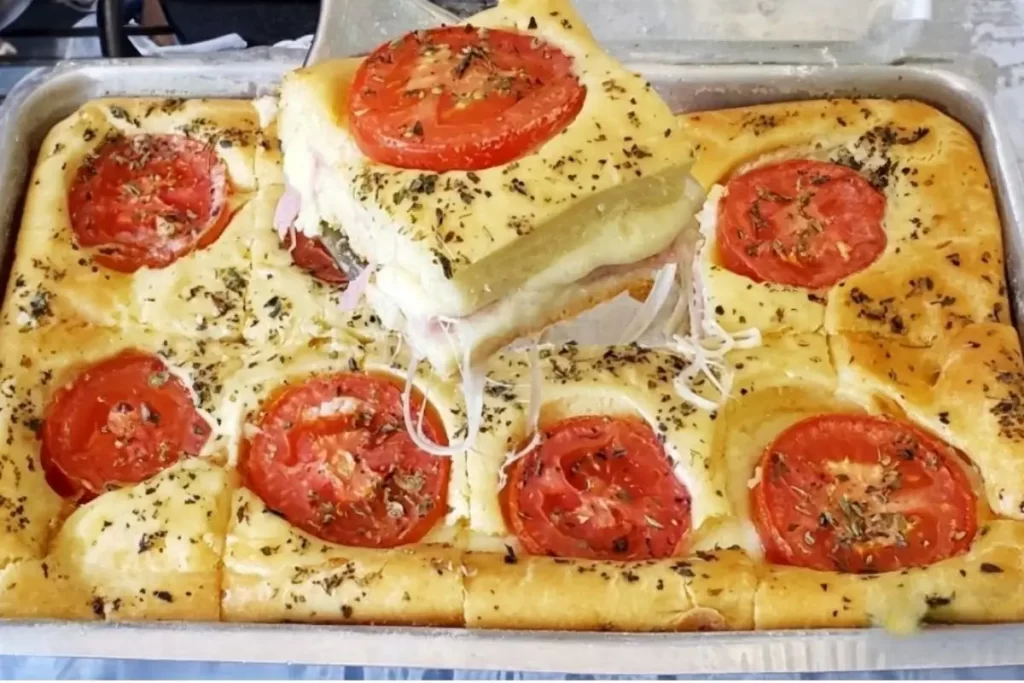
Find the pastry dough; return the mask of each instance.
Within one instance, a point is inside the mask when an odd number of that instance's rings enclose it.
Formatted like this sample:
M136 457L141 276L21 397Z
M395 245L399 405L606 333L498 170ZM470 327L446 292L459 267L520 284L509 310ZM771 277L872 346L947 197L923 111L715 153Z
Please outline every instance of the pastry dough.
M102 326L140 325L178 336L240 340L249 270L248 244L254 215L245 203L255 189L254 152L257 145L257 116L251 103L246 101L121 99L90 102L55 127L45 139L30 185L17 246L17 255L4 315L21 329L31 329L76 316ZM229 202L235 213L224 233L208 248L194 250L164 269L141 268L134 273L119 273L91 261L88 250L75 245L67 208L67 193L83 160L111 134L180 133L209 143L226 165L232 192Z
M54 524L59 521L63 503L46 483L39 460L39 441L37 435L46 407L55 391L75 378L84 368L127 349L136 349L158 354L194 393L198 408L213 430L200 456L225 463L230 435L223 424L228 398L224 392L224 377L237 369L241 361L241 349L235 345L167 338L161 334L138 329L112 330L80 324L52 326L22 333L5 326L0 332L6 343L0 349L0 381L5 407L0 416L0 564L17 559L41 557L44 553Z
M713 314L730 333L755 324L765 333L816 331L823 322L827 332L864 332L898 337L911 344L930 344L967 324L987 321L1008 322L1000 223L984 162L972 135L958 122L924 103L908 100L815 100L689 114L681 117L683 128L701 150L692 173L708 189L749 168L785 158L813 158L849 165L863 174L886 195L885 229L888 241L884 254L874 263L828 291L812 292L804 289L759 283L720 268L713 246L703 251L699 265Z
M627 415L640 417L653 427L691 496L691 532L686 545L698 555L643 562L598 562L527 555L506 525L499 503L501 471L508 457L530 440L532 427L528 422L530 370L528 352L505 352L492 359L481 433L469 460L471 553L466 556L466 622L469 627L598 630L694 630L750 627L752 596L757 579L753 566L742 552L704 553L702 546L728 546L716 532L732 514L725 490L725 464L712 454L716 428L715 415L687 404L675 395L673 381L686 362L664 353L631 347L583 347L569 345L540 349L540 426L576 415ZM711 397L713 390L700 384L699 390Z
M107 493L78 509L64 522L44 559L15 561L0 572L0 616L69 619L148 620L167 619L220 620L220 567L231 489L231 475L221 467L198 458L180 462L143 483Z
M244 488L235 495L224 563L224 617L230 620L282 621L287 620L398 623L462 624L462 576L460 565L468 507L465 454L453 455L448 496L449 513L419 544L388 550L346 547L321 541L300 531L269 511L253 493ZM393 344L383 342L362 346L345 337L311 340L303 345L277 351L257 351L246 361L246 370L233 376L228 393L238 398L233 419L239 440L245 433L244 422L276 387L318 374L360 371L403 378L407 368L405 354ZM430 375L422 367L417 373L414 386L436 410L451 441L465 431L464 413L453 386Z
M930 348L915 348L892 339L857 336L836 336L831 339L831 347L839 374L841 391L878 410L893 405L909 417L963 452L978 469L984 482L988 503L995 512L1006 517L1024 519L1024 364L1017 330L1005 325L984 323L966 327Z
M267 185L253 200L255 221L251 237L252 264L245 305L246 317L243 333L245 340L256 347L288 346L313 338L332 335L335 329L358 340L370 342L387 338L390 334L381 324L375 313L364 305L357 305L350 310L344 310L344 288L319 281L295 265L287 248L288 236L284 246L273 224L274 210L284 190L284 185Z
M471 628L644 631L740 630L753 628L753 595L758 577L748 556L739 551L701 552L698 556L641 562L606 562L517 555L510 548L504 553L469 553L464 559L466 578L465 622Z

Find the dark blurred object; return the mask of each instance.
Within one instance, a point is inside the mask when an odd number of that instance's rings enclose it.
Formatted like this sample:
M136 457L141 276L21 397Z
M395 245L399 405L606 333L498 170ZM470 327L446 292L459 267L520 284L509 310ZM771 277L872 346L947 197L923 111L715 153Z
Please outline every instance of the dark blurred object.
M280 41L297 38L314 32L319 14L319 0L163 0L162 4L169 23L173 27L183 43L193 43L207 40L233 32L239 34L250 46L271 45ZM365 0L370 2L387 0Z
M184 43L204 41L231 32L239 33L250 45L268 45L314 33L319 15L319 0L161 0L169 22ZM463 17L495 4L497 0L434 0L436 4ZM393 0L364 0L368 2L389 2Z
M25 10L32 0L0 0L0 29L2 29L17 19Z

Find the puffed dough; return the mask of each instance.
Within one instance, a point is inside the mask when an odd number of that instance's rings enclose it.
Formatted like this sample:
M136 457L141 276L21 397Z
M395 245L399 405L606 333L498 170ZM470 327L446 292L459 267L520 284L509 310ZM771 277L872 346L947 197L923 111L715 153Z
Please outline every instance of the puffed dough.
M273 224L274 209L285 188L281 185L270 185L260 190L253 201L254 225L251 237L252 264L245 304L246 316L243 332L246 341L255 346L279 347L292 345L314 337L330 336L337 330L365 343L390 336L374 313L364 305L358 304L348 309L343 305L345 288L321 282L294 264L288 245L293 237L285 236L284 245Z
M754 566L742 552L701 553L697 556L640 562L608 562L529 556L518 556L510 549L505 553L472 553L465 555L466 577L465 619L467 627L566 630L660 631L739 630L753 628L753 597L757 578Z
M59 520L63 503L45 481L39 458L40 443L37 434L52 396L87 367L129 349L157 354L193 394L200 412L212 428L211 436L200 455L221 462L227 459L227 445L232 439L223 420L229 397L224 393L224 378L237 370L241 362L242 350L235 345L167 338L163 335L138 329L118 330L99 328L79 322L22 332L7 326L0 329L5 344L0 347L0 388L6 404L0 415L0 565L10 560L43 556L51 531L51 524Z
M566 418L581 415L615 415L636 416L646 421L660 438L676 472L691 496L691 527L694 539L699 537L703 524L731 513L725 492L725 466L713 457L711 448L715 430L715 414L690 405L677 395L672 383L687 364L681 357L631 346L613 347L562 346L540 348L540 427ZM500 353L491 360L484 404L484 426L468 461L472 531L477 536L505 539L510 534L498 503L501 473L507 458L527 444L534 428L528 422L531 374L528 351ZM714 389L701 382L696 391L713 395ZM493 548L483 537L478 548Z
M248 244L254 216L245 204L255 188L254 153L257 143L257 117L251 102L227 100L187 100L121 99L90 102L52 129L44 143L29 187L4 317L26 330L77 316L103 326L143 325L172 335L239 340L244 316L244 302L249 272ZM232 192L228 204L234 216L222 235L209 248L193 250L164 269L143 268L133 273L119 273L91 261L89 250L76 246L67 210L67 194L84 159L111 134L184 134L210 144L227 167Z
M754 609L755 625L759 629L818 628L847 628L879 625L896 632L912 631L922 621L956 623L992 623L1024 620L1024 523L1007 520L994 520L981 528L971 548L966 554L944 560L927 567L880 574L857 575L770 565L764 572L757 590Z
M514 0L470 18L471 27L518 30L553 44L574 60L574 71L587 92L580 112L565 130L519 160L474 172L454 171L438 174L374 163L363 155L353 138L347 112L351 87L360 59L328 61L287 75L282 86L280 125L287 179L302 195L301 230L317 234L321 221L342 226L357 253L380 264L376 282L408 315L465 317L521 288L536 289L570 286L600 266L638 262L670 246L698 200L688 170L694 154L690 141L680 134L674 115L646 81L604 53L567 0Z
M363 372L387 378L402 386L407 372L409 356L397 343L390 341L363 345L345 336L311 338L304 343L278 349L257 349L243 359L243 370L231 375L223 389L231 404L225 411L225 422L233 437L227 451L237 456L248 426L255 427L260 408L268 398L288 385L302 382L314 376ZM413 386L437 412L449 440L454 443L465 431L464 409L456 386L431 374L427 366L420 365L413 380ZM425 540L435 542L450 542L455 539L462 521L468 517L468 486L466 482L466 457L464 452L451 456L452 462L448 495L449 512L446 518Z
M878 411L892 404L909 417L964 453L977 468L983 479L989 505L1001 516L1024 519L1024 365L1017 330L1006 325L987 323L967 327L931 348L910 347L892 339L881 339L863 336L836 336L831 339L831 346L840 377L840 390Z
M191 459L177 464L145 482L108 493L77 509L63 524L45 558L11 563L0 574L0 616L29 618L135 620L220 620L220 566L228 514L232 477L225 469L200 459Z
M243 488L236 492L223 569L223 618L228 621L302 621L306 622L447 625L463 625L463 574L460 564L461 551L444 544L426 544L386 550L346 547L328 544L298 530L267 509L257 496Z
M720 431L715 441L715 457L725 464L728 472L728 494L734 515L720 521L704 547L742 547L753 557L760 559L763 555L762 543L752 522L749 500L750 489L757 476L758 465L766 447L785 429L804 418L825 412L862 412L862 408L848 401L841 401L835 397L837 378L831 362L825 336L812 334L769 338L759 348L732 351L726 359L734 371L733 387L721 419Z
M811 158L853 166L886 195L884 223L888 243L882 258L829 291L818 292L761 284L718 268L706 278L719 321L731 332L742 326L741 315L764 332L815 331L824 307L827 332L863 331L900 337L913 344L930 344L947 332L973 322L1008 321L999 218L985 165L973 137L960 123L926 104L910 100L813 100L689 114L681 117L683 128L698 146L700 156L692 171L705 188L727 183L730 176L761 164L791 158ZM718 265L716 253L705 254L706 269ZM806 299L801 312L790 311L802 292ZM855 287L871 300L852 294ZM773 320L776 309L784 313Z

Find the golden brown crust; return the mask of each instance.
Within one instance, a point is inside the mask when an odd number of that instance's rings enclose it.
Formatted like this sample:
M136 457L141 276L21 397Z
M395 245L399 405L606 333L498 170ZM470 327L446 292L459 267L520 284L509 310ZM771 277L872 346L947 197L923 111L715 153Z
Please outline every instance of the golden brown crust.
M820 326L822 304L827 301L824 322L827 332L868 332L898 337L912 344L931 344L948 332L973 322L1008 321L999 220L984 163L971 134L958 122L927 105L912 100L814 100L690 114L681 117L683 128L701 148L693 173L706 188L727 182L729 175L752 165L792 157L810 157L850 165L862 173L886 195L885 229L889 240L882 258L826 293L768 286L721 270L715 254L705 254L708 286L717 306L723 306L718 319L730 330L741 328L740 315L766 332L814 331Z
M0 575L0 616L124 620L218 620L220 616L220 567L232 478L223 468L197 458L180 463L141 484L107 493L75 511L63 524L44 559L12 563Z
M924 568L873 575L854 575L770 565L764 572L755 599L755 622L758 629L801 628L844 628L880 625L897 632L913 630L922 621L957 623L992 623L1024 620L1024 523L1006 520L996 520L983 527L969 552Z
M255 185L253 169L257 127L255 111L250 102L227 100L173 100L121 99L90 102L55 127L44 142L30 185L17 246L16 258L4 312L5 323L29 330L76 316L102 326L139 325L181 336L240 340L249 267L248 244L254 215L245 204ZM89 251L76 247L67 209L67 194L84 159L111 134L133 135L142 133L178 133L208 142L226 164L233 192L229 204L235 212L229 226L213 245L191 252L164 269L144 268L130 274L116 272L92 262Z
M473 553L465 555L466 577L465 625L472 628L500 628L570 630L658 631L733 630L752 628L752 601L757 578L753 566L743 553L725 551L692 557L642 562L603 562L517 555L510 548L505 554Z
M246 489L240 489L235 495L224 563L223 619L230 621L306 621L310 622L445 625L463 625L463 575L460 565L461 551L446 545L425 545L387 550L344 547L325 543L298 530L267 509L260 499Z
M831 339L831 347L840 378L840 390L856 398L860 403L880 410L892 405L960 450L976 465L983 479L989 505L1000 515L1020 519L1024 518L1024 363L1016 329L1005 325L987 323L966 327L930 348L914 348L893 339L862 336L836 336Z
M86 367L126 350L133 349L159 354L172 370L194 394L202 413L212 428L212 434L201 456L220 462L226 461L231 435L224 417L229 411L230 401L224 390L224 378L237 370L241 362L241 349L234 345L165 338L162 334L139 329L121 330L103 329L79 322L51 326L21 333L5 325L0 333L6 343L0 349L0 383L4 388L5 410L0 411L0 565L9 560L41 557L45 552L48 540L61 517L64 504L46 483L39 459L40 444L38 434L48 404L56 391L70 382Z

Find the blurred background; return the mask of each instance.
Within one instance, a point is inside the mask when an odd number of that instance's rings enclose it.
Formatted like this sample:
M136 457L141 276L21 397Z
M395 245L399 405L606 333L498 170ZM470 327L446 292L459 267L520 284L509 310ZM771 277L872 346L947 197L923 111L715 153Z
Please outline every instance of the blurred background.
M103 56L105 47L100 28L107 20L120 19L124 39L123 52L149 54L185 49L204 51L270 45L302 38L314 32L319 12L319 0L122 0L120 17L106 17L96 0L0 0L0 99L26 73L35 67L49 65L59 60ZM495 2L491 0L437 0L437 4L461 14L469 14Z

